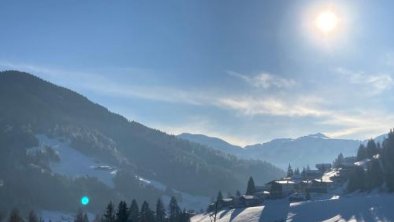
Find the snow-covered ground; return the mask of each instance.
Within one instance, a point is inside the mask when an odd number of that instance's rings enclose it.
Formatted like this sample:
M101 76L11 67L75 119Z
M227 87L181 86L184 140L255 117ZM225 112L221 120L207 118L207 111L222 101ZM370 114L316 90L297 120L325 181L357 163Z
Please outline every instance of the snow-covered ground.
M294 203L289 203L286 199L278 200L266 201L264 206L253 207L249 208L229 209L217 212L217 222L280 222L313 222L324 221L328 222L341 221L394 221L394 194L355 194L340 197L336 196L330 198L319 200ZM193 217L191 222L210 222L214 220L207 214L201 214Z
M73 222L75 219L75 213L68 213L57 211L48 211L44 210L39 213L39 218L45 222ZM93 221L95 218L97 216L91 213L87 213L87 214L89 221Z
M50 165L52 172L62 175L74 178L84 176L96 177L100 181L113 189L114 185L112 178L116 172L116 169L110 166L103 164L99 164L92 158L87 156L75 149L70 146L68 142L63 142L57 139L51 139L44 135L36 135L36 137L39 141L39 147L33 148L31 150L38 149L43 149L47 146L51 147L57 154L61 160L58 162L52 162Z
M205 209L209 203L210 201L210 197L192 195L187 193L176 190L173 190L174 193L181 196L181 199L178 200L178 204L179 204L181 208L192 209L196 210ZM165 191L167 187L166 185L158 181L153 180L141 177L142 176L136 176L137 179L141 182L149 186L151 186L158 190L163 191ZM167 206L170 201L171 197L164 194L161 198L163 202L164 202Z

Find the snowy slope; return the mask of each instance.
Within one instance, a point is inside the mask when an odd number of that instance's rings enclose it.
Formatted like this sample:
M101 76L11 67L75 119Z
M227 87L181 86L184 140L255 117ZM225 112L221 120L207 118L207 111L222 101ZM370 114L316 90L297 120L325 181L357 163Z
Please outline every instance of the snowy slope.
M85 176L96 177L100 181L112 188L115 186L112 180L113 177L116 173L116 169L112 167L105 164L101 164L92 158L87 156L75 149L70 146L68 142L63 142L57 139L51 139L44 135L36 135L36 137L39 141L39 147L33 148L34 149L44 149L45 146L49 146L56 152L60 159L60 161L51 163L50 165L52 172L73 178Z
M356 195L320 200L295 203L290 203L286 199L281 200L267 201L264 206L241 209L221 210L217 215L217 222L239 222L243 221L250 222L256 222L260 221L269 222L281 221L294 222L310 222L325 221L329 222L340 221L394 221L394 212L393 208L394 202L394 194L356 194ZM193 217L191 222L211 222L210 216L206 214L201 214Z

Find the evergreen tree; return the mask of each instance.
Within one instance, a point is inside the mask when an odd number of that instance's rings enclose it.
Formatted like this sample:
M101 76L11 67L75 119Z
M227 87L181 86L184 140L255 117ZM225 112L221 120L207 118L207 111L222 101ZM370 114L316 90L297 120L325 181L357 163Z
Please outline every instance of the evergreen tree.
M305 179L306 177L306 170L304 166L301 173L302 178Z
M33 210L29 212L28 221L29 222L39 222L39 220L37 215Z
M144 201L141 207L140 217L140 221L143 222L153 222L154 220L154 214L152 210L150 209L149 204L145 201Z
M374 140L372 139L368 141L366 149L368 157L368 158L372 158L375 155L379 153L378 147Z
M388 136L385 140L382 145L383 148L382 155L383 162L385 175L385 179L388 187L390 191L394 192L394 131L390 129Z
M128 218L129 211L128 210L127 203L124 201L120 201L118 207L116 215L116 220L114 221L119 222L127 222Z
M368 188L371 189L381 186L383 184L384 180L383 172L382 171L379 160L375 159L373 159L369 164L367 174L367 178Z
M129 214L129 218L128 222L138 222L140 217L139 213L139 209L137 201L134 199L133 198L131 205L130 204Z
M361 191L365 190L365 181L366 183L365 177L365 173L363 168L361 167L358 167L354 168L350 175L349 180L348 186L347 188L349 192L352 192L357 190L361 190Z
M287 173L287 177L292 177L294 174L293 170L290 164L289 163Z
M340 153L337 158L334 162L334 164L333 164L335 168L338 168L342 166L344 162L344 157L342 153Z
M253 178L254 177L250 177L247 185L246 195L253 195L256 191L255 184Z
M189 222L190 220L189 215L185 209L183 209L182 213L181 211L180 220L178 221L183 222Z
M9 218L9 222L23 222L23 220L19 213L20 212L16 209L12 210L12 211Z
M296 168L294 172L295 177L296 176L300 176L300 172L299 168Z
M223 204L223 196L221 192L222 191L219 191L217 197L216 201L217 205L218 210L219 209L222 208Z
M175 197L171 197L171 199L169 205L169 221L172 222L178 222L179 220L180 213L181 211L178 205L177 201Z
M156 205L156 222L164 222L165 220L166 214L164 206L160 198L159 198Z
M114 206L112 202L111 202L107 205L105 214L103 216L103 222L115 222L115 211Z
M368 153L366 147L362 144L361 144L358 149L357 154L357 160L360 161L365 159L368 158Z

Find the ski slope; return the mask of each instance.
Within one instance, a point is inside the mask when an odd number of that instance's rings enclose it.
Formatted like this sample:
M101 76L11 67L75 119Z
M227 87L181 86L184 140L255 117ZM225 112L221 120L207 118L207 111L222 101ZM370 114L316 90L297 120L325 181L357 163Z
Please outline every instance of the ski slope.
M278 200L266 201L264 206L245 208L223 210L218 212L216 222L277 222L281 221L292 222L315 222L322 221L326 222L345 221L394 221L394 194L354 194L341 197L337 196L333 198L295 203L289 203L286 199ZM208 222L215 221L207 214L199 214L191 218L191 222Z

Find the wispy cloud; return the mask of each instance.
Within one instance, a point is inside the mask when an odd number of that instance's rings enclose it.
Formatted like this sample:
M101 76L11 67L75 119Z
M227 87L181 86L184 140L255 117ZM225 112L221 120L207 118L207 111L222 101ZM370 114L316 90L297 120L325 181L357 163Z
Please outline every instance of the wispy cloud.
M337 72L342 75L345 79L349 81L349 83L361 86L363 91L368 93L368 94L372 96L380 94L386 90L392 88L394 84L394 81L392 75L388 74L368 74L361 72L354 71L342 68L337 68Z
M159 85L136 81L123 82L106 74L111 72L106 69L106 73L86 72L68 70L35 65L8 63L3 62L0 66L3 69L15 69L30 72L45 79L77 91L91 92L97 95L111 96L116 98L129 99L135 98L160 102L204 107L208 107L219 112L225 111L242 120L248 120L249 124L254 124L254 120L261 118L268 119L274 117L279 121L288 121L289 117L299 119L306 124L298 127L313 132L317 126L327 130L320 130L333 137L356 137L360 138L374 136L389 130L394 120L394 116L386 109L379 107L360 108L359 104L363 102L361 97L354 101L349 100L349 95L342 98L345 102L339 107L335 107L336 103L332 104L332 100L341 98L324 94L318 89L308 89L301 92L297 87L293 87L298 83L294 80L281 78L265 73L253 76L248 76L236 73L228 73L241 79L248 83L249 88L238 91L227 90L219 91L207 88L203 89L185 89L180 86L174 86L169 84ZM162 122L158 119L146 122L152 126L175 134L184 132L199 133L222 137L237 144L245 144L258 141L244 139L248 136L255 138L262 138L255 132L236 134L219 130L227 123L220 122L214 123L223 125L214 125L207 119L201 118L197 120L193 119L186 124L178 122L174 123ZM361 72L354 72L344 69L339 69L335 71L349 82L342 87L341 92L351 91L360 86L365 91L374 95L390 89L394 83L391 75L367 75ZM264 93L271 88L270 93ZM274 129L279 133L280 129ZM257 129L251 126L250 129Z
M235 110L243 114L248 115L263 115L280 116L295 117L316 116L320 116L324 114L324 111L315 108L318 98L308 97L299 98L295 101L292 101L273 97L269 96L264 98L253 98L249 97L237 98L232 98L228 97L219 99L218 106Z
M251 76L242 74L232 71L231 71L226 72L230 75L241 79L247 83L255 87L266 89L271 88L288 88L292 87L296 85L296 81L292 79L282 78L266 72L263 72L256 75Z

